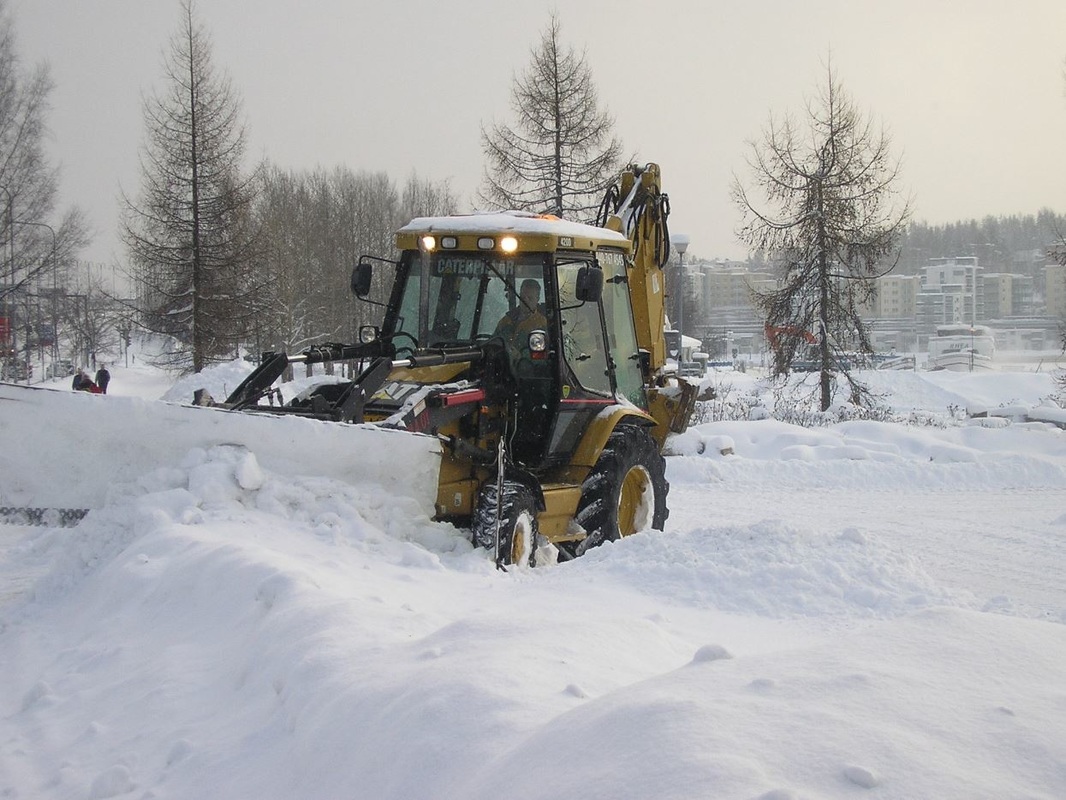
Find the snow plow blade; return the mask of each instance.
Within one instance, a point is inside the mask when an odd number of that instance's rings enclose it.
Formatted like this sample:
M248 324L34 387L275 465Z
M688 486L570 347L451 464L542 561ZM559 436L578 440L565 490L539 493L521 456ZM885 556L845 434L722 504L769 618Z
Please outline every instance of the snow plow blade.
M103 507L116 485L135 483L139 477L161 467L178 466L190 450L221 445L240 445L253 454L264 469L280 475L325 477L352 484L377 483L385 494L414 498L429 518L433 516L442 447L435 437L365 425L346 424L292 416L262 415L110 395L100 395L0 384L0 510L0 521L60 520L59 525L79 520L78 511Z

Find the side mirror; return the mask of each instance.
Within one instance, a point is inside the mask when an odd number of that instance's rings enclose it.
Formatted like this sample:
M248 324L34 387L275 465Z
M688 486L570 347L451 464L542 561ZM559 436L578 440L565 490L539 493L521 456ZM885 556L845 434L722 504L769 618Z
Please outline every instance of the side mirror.
M603 271L597 267L583 266L578 270L575 289L575 296L578 301L596 303L601 300L603 288Z
M370 291L372 279L372 264L360 261L353 269L351 280L351 292L358 297L363 298L367 297Z

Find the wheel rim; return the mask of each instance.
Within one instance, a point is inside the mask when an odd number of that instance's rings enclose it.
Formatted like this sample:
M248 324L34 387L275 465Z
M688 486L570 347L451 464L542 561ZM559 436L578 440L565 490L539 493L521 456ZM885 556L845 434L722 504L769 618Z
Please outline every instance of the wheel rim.
M626 473L620 488L618 506L618 527L620 536L629 536L650 526L654 498L654 491L650 474L643 466L635 465Z
M532 536L532 519L528 513L522 513L516 522L511 541L510 563L516 565L525 565L529 563L529 557L533 547Z

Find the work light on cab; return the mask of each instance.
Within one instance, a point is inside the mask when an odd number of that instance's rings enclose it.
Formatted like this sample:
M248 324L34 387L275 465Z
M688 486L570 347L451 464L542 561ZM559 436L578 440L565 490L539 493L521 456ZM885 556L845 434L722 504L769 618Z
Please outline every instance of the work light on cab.
M531 357L536 360L547 358L548 342L548 337L546 332L542 330L535 330L530 333L528 339L528 345Z

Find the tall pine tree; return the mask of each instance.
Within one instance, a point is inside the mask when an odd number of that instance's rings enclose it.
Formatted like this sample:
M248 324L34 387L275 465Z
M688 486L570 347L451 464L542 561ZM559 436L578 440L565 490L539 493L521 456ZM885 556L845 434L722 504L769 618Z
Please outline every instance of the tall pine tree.
M585 56L561 45L559 20L553 15L537 49L533 51L529 68L512 86L512 106L517 119L516 126L494 125L488 130L482 129L483 151L488 162L479 199L491 207L551 213L578 221L593 222L605 189L616 179L622 145L612 135L613 119L598 107L597 94Z
M755 294L755 303L764 313L768 334L774 349L773 374L788 374L805 342L813 339L819 380L821 410L830 408L834 375L843 375L851 384L851 399L862 402L869 397L865 387L853 380L843 354L848 351L872 352L872 345L859 309L871 296L881 265L888 259L890 263L909 216L909 202L895 203L900 163L891 156L888 136L866 121L836 79L830 66L818 97L808 104L804 126L787 117L782 121L771 120L761 143L753 143L749 160L753 190L734 180L733 197L744 217L737 235L754 251L762 251L783 270L778 290Z
M135 200L126 199L122 234L128 253L144 323L148 329L173 335L185 345L169 357L169 366L198 372L211 363L227 358L252 326L260 293L259 277L252 269L255 241L250 210L255 193L255 176L241 171L245 136L240 117L240 102L229 81L213 65L210 38L195 16L192 0L183 1L180 25L170 42L164 65L165 88L144 103L145 142L141 162L141 195Z

